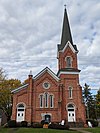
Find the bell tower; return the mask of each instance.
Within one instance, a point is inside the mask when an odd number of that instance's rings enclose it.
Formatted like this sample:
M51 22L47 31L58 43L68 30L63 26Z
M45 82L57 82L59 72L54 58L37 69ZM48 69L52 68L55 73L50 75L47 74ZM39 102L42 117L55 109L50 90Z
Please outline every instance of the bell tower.
M64 14L63 24L62 31L61 42L58 46L58 56L57 54L58 60L58 71L57 75L60 79L60 86L62 86L61 91L62 89L62 94L61 109L62 119L66 119L69 122L80 122L80 120L84 122L85 124L85 111L84 104L82 102L82 89L79 83L79 74L80 70L78 68L77 59L78 49L77 51L77 46L73 44L73 42L70 27L67 12L66 8L65 7ZM83 111L83 115L82 113Z
M59 73L61 73L63 71L78 71L77 64L77 52L78 54L77 46L73 44L73 42L70 28L68 18L67 12L65 7L64 16L63 24L62 33L61 40L61 44L58 45L58 63Z

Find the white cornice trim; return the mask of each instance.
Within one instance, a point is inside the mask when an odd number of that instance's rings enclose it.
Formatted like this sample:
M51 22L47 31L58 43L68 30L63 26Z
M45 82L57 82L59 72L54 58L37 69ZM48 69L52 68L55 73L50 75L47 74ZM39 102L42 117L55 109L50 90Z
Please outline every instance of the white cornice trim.
M27 84L24 85L11 91L11 93L16 93L23 89L24 89L29 85Z
M37 79L38 77L42 75L46 72L47 72L57 81L59 81L59 78L47 67L43 70L32 79Z
M74 48L70 42L69 40L61 51L60 49L60 52L64 52L67 47L69 46L73 52L74 53L78 52L74 49Z
M62 74L74 74L75 75L80 73L78 72L70 72L60 71L58 75L58 77Z

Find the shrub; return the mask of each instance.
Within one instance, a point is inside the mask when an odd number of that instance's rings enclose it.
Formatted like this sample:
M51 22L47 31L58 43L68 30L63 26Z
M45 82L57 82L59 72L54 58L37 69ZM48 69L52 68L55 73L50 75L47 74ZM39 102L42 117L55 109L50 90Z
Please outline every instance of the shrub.
M48 127L48 128L55 129L68 130L69 130L69 126L67 125L60 125L55 123L51 123Z
M28 122L26 121L22 121L21 123L21 127L27 127Z
M49 122L45 121L44 124L49 124Z
M17 122L16 125L16 127L21 127L21 122Z
M16 127L16 120L12 120L8 121L8 127L12 128Z
M28 122L27 125L27 127L31 127L32 123Z
M43 126L45 124L45 120L42 120L41 123Z
M86 122L88 126L88 121L90 121L93 127L97 127L98 125L98 121L96 120L90 119L89 118Z
M40 123L33 123L32 127L35 128L42 128L44 126Z
M6 123L2 126L5 128L8 128L8 123Z

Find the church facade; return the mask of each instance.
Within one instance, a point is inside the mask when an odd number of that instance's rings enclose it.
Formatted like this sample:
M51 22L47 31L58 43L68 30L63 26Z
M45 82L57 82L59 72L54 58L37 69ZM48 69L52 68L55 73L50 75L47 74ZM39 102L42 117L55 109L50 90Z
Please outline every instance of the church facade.
M29 74L28 79L26 84L12 91L13 95L12 119L12 120L16 120L17 122L26 121L30 123L33 122L41 122L41 121L46 119L46 117L48 118L50 122L60 122L63 120L65 120L70 123L71 122L81 122L85 123L86 119L85 116L85 107L82 98L82 89L79 83L79 76L80 70L78 69L77 56L78 53L77 46L73 44L68 18L66 8L64 12L63 26L62 31L61 44L58 45L57 57L58 61L58 73L56 74L49 68L47 67L45 68L34 77L33 77L32 73Z

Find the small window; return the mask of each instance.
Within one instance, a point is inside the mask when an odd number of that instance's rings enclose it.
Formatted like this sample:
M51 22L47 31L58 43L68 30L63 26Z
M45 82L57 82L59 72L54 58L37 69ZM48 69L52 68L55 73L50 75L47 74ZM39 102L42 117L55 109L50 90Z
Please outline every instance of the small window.
M68 106L68 110L69 112L72 111L70 112L74 111L74 107L73 104L69 104Z
M20 108L24 108L24 105L23 104L19 104L18 107Z
M68 108L74 108L74 107L71 103L70 105L69 103Z
M66 59L67 67L67 68L71 68L72 66L72 58L68 56Z
M68 109L68 111L74 111L74 109Z
M46 81L46 82L43 83L43 88L45 89L49 89L50 87L50 83Z
M50 95L50 108L53 108L54 101L52 100L54 100L53 95Z
M69 87L69 98L72 98L72 87Z
M18 111L24 111L24 109L18 109Z

